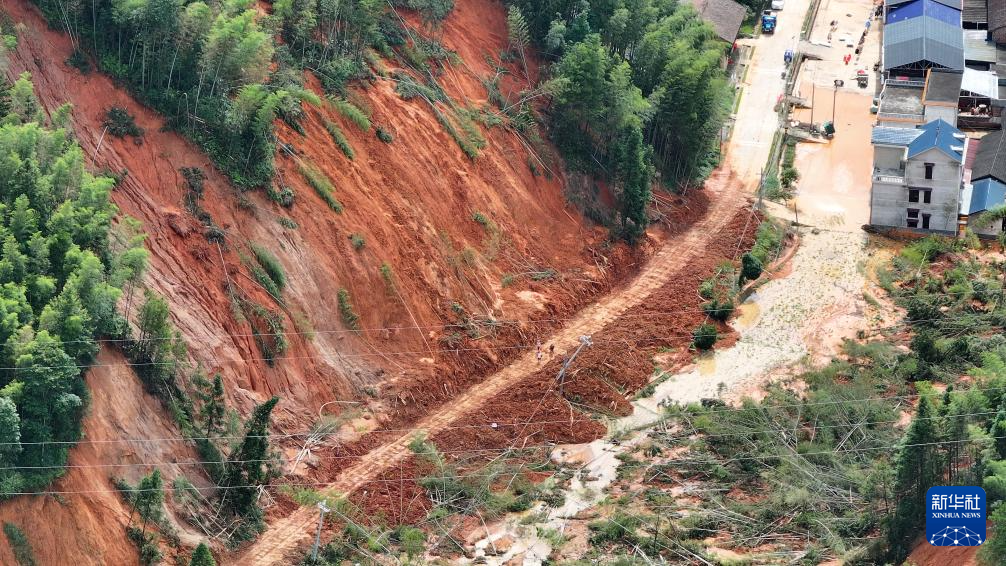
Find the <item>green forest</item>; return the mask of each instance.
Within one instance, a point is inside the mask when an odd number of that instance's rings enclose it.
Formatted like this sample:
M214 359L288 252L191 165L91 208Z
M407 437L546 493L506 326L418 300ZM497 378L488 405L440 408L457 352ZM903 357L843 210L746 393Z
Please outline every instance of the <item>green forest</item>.
M730 45L717 38L711 26L701 20L693 9L670 0L551 0L514 0L531 38L546 58L555 61L551 76L561 85L550 110L552 139L564 154L571 168L590 172L613 183L620 191L618 212L622 234L631 241L639 236L646 225L646 206L649 201L651 182L656 178L671 189L707 174L718 157L718 132L728 110L730 95L721 61Z
M98 350L96 336L121 334L126 323L115 307L124 286L131 284L145 265L146 251L139 247L113 246L108 234L117 209L108 199L115 180L92 175L85 169L83 153L67 129L70 107L62 106L48 120L35 97L29 75L24 74L3 93L0 110L4 116L0 130L0 238L3 242L0 257L0 340L2 344L2 388L0 392L0 435L3 441L1 492L6 495L40 488L62 473L70 446L81 437L81 419L89 398L81 373L93 360Z

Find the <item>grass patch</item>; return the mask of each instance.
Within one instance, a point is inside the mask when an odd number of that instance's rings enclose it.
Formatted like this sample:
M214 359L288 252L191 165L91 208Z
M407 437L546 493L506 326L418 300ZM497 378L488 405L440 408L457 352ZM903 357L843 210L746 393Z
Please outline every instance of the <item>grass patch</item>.
M376 128L376 137L381 141L385 143L389 144L393 142L394 138L393 134L381 127Z
M337 124L326 120L324 123L325 128L329 133L333 140L346 157L353 161L354 157L354 152L347 138Z
M252 243L250 247L258 263L264 270L268 276L274 283L277 288L281 291L285 288L285 273L278 259L267 249L257 244Z
M342 213L344 207L334 196L334 188L326 175L316 168L305 163L301 163L298 169L308 183L335 213Z
M346 326L353 330L359 330L359 323L360 317L355 311L350 299L349 291L344 288L340 288L337 294L338 306L342 319Z
M349 238L354 249L358 251L364 248L365 244L365 240L363 236L357 233L354 233L349 236Z
M13 523L5 522L3 525L3 531L10 545L15 558L19 566L36 566L33 550L29 541L21 529Z
M355 105L345 99L337 98L332 98L331 102L335 109L343 116L354 123L363 131L369 131L371 127L371 123L369 118L365 112Z
M385 284L387 295L394 297L398 295L394 272L390 264L384 261L379 268L380 274Z

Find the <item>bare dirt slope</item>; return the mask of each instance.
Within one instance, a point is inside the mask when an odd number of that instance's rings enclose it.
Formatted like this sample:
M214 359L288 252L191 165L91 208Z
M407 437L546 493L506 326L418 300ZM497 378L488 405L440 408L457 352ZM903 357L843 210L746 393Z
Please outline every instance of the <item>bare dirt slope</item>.
M527 164L528 155L519 141L501 130L485 131L488 145L477 160L466 157L421 102L401 100L390 82L380 80L355 98L370 111L373 123L394 132L396 141L385 145L370 132L362 132L327 106L307 109L306 138L282 128L279 136L299 153L298 158L278 158L278 182L296 189L296 203L289 212L257 192L239 194L196 147L172 132L159 131L164 121L100 73L82 74L63 63L73 50L68 38L50 29L27 0L8 3L4 8L22 27L7 75L30 71L43 104L50 111L66 100L74 105L73 121L79 140L96 168L129 172L112 197L123 212L142 221L153 257L146 284L169 299L174 319L190 348L192 360L224 375L230 400L243 410L273 394L284 398L276 414L281 425L306 426L303 416L327 401L361 396L361 391L404 375L414 382L446 371L466 380L494 369L503 361L491 351L463 360L444 353L438 342L445 322L454 322L454 302L473 315L519 320L565 315L609 287L628 260L624 249L600 250L605 231L588 226L564 200L562 177L534 177ZM496 53L506 44L502 34L467 27L473 18L489 19L504 28L502 7L485 0L462 3L445 28L443 42L475 61L445 71L445 87L458 100L475 93L483 54ZM228 280L259 303L283 314L290 348L274 368L267 366L245 323L235 320L226 290ZM184 208L184 183L179 168L199 166L207 173L205 208L229 236L221 250L204 239L201 228ZM282 262L288 281L283 307L275 304L241 266L251 242L271 250ZM113 104L127 109L146 132L143 145L102 135L103 112ZM346 211L339 215L327 209L297 171L300 162L309 162L329 176ZM339 288L348 289L365 332L347 333L334 298ZM326 119L339 123L358 154L352 162L340 153L323 127ZM513 286L502 288L503 275L531 270L556 272L557 276L540 282L518 277ZM491 243L485 228L471 218L476 210L488 217L505 236ZM397 292L390 297L379 268L386 262L394 274ZM363 235L366 245L355 251L348 236ZM285 216L300 227L288 230L278 223ZM504 333L499 340L514 342L516 335Z
M546 342L556 345L556 355L565 355L575 349L580 336L593 334L618 321L619 316L647 299L670 279L680 276L694 258L703 253L707 246L747 202L744 192L736 190L736 185L730 181L729 166L719 169L707 185L712 195L713 204L708 214L681 237L662 247L631 282L582 311L556 332L546 338ZM472 389L459 396L453 403L416 423L415 430L403 435L363 456L360 461L343 471L328 488L337 493L350 493L411 454L408 445L418 431L432 436L454 423L506 389L515 386L524 378L539 371L540 365L533 352L528 352ZM281 564L292 549L309 534L310 526L315 520L315 510L305 508L273 523L270 528L248 551L240 562L255 565Z
M127 440L176 438L178 434L173 422L163 413L159 400L144 392L139 380L118 352L103 348L86 378L92 394L90 410L84 421L85 439L71 453L66 475L51 486L56 495L24 496L0 504L0 522L10 522L18 526L26 535L33 548L37 563L41 565L72 564L79 566L130 565L138 563L136 548L126 539L125 528L131 512L109 479L114 476L123 478L135 485L139 478L151 471L150 463L156 463L168 479L184 474L198 485L202 483L197 467L183 463L200 460L194 451L181 441L136 442ZM0 547L0 564L16 564L9 545L4 542ZM186 543L198 543L198 536L183 530L179 534Z

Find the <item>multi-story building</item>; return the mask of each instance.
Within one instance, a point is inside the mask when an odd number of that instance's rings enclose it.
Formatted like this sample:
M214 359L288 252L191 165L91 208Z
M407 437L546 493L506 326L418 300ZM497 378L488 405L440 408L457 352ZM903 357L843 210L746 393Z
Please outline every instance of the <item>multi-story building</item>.
M995 236L1006 230L1006 219L987 222L980 220L983 213L1006 204L1006 136L1001 130L988 134L979 140L973 140L978 146L976 151L966 161L965 180L960 213L961 227L966 227L983 236Z
M871 195L870 224L878 227L901 228L924 232L956 234L958 224L958 213L961 208L963 169L967 145L965 134L941 118L914 128L880 126L874 127L871 141L874 147L874 168Z

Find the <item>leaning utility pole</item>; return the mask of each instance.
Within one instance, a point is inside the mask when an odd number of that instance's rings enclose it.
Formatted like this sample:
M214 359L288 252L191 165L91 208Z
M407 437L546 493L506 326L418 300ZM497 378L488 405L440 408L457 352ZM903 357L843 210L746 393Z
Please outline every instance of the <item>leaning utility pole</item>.
M324 501L320 501L317 505L320 512L318 528L317 527L316 535L311 554L312 558L312 562L317 562L320 542L320 536L324 520L325 514L331 510L326 505Z
M559 392L560 396L564 396L563 390L564 388L565 374L568 368L583 348L592 345L591 338L588 334L580 337L580 344L577 348L561 368L557 377L557 381L559 382Z

